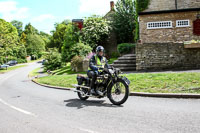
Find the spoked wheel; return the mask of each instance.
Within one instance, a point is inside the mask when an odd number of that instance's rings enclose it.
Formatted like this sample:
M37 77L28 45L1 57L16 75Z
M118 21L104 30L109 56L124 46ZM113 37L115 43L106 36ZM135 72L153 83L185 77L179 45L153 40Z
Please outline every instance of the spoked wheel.
M90 97L86 96L84 96L88 93L88 89L78 87L77 90L81 90L83 92L78 92L78 97L82 100L86 100Z
M114 84L113 83L109 90L108 97L111 102L116 105L120 105L124 103L128 98L129 94L129 88L127 84L126 85L125 81L120 79L121 80L117 80Z

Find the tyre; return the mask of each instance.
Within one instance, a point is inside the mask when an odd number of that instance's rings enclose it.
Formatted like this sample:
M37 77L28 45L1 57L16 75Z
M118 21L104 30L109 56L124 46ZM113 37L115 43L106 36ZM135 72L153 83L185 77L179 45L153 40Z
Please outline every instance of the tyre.
M79 90L83 91L83 93L77 92L78 96L81 100L86 100L90 97L83 95L86 94L87 94L88 90L88 89L78 87L77 90Z
M111 85L109 88L108 93L108 97L111 102L115 105L120 105L124 103L128 99L129 93L129 87L124 80L120 79L117 80L117 81L112 84Z

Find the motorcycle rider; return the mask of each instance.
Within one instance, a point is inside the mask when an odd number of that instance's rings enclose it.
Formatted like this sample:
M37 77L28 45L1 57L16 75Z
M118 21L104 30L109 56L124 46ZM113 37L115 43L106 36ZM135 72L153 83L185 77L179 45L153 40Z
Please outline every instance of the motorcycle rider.
M104 50L103 46L98 46L96 49L96 54L91 57L89 62L89 66L87 74L89 78L92 78L92 82L90 83L91 93L92 94L96 95L98 92L98 94L101 92L96 91L95 83L98 75L101 74L102 70L100 69L104 68L105 64L107 64L107 59L103 56L104 54Z

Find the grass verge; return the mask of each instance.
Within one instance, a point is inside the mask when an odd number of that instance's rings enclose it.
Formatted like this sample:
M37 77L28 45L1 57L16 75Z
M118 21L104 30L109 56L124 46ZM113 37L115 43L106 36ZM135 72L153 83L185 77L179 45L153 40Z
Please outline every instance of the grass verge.
M38 72L41 68L40 67L35 69L29 73L29 77L34 77L40 74Z
M0 73L5 73L19 68L27 66L28 65L18 65L20 66L16 66L8 67L7 71L5 68L1 69L0 68Z
M51 72L55 75L62 75L75 74L79 74L77 73L82 74L86 74L86 72L73 72L71 69L71 63L67 63L66 67L61 68L53 71Z
M124 74L131 82L130 87L130 91L135 92L140 92L159 93L200 93L200 73L142 73L144 74L138 73L140 74ZM40 83L50 85L56 86L67 87L72 88L71 84L76 84L76 75L54 75L52 76L44 77L36 79L35 80Z

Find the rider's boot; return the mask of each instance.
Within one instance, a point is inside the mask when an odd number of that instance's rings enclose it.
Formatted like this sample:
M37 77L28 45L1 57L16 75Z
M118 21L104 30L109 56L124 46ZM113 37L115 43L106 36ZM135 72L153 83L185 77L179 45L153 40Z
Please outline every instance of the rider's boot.
M95 95L96 95L96 92L94 88L93 87L90 91L90 94Z
M104 95L103 92L97 90L96 92L99 96L103 96Z

